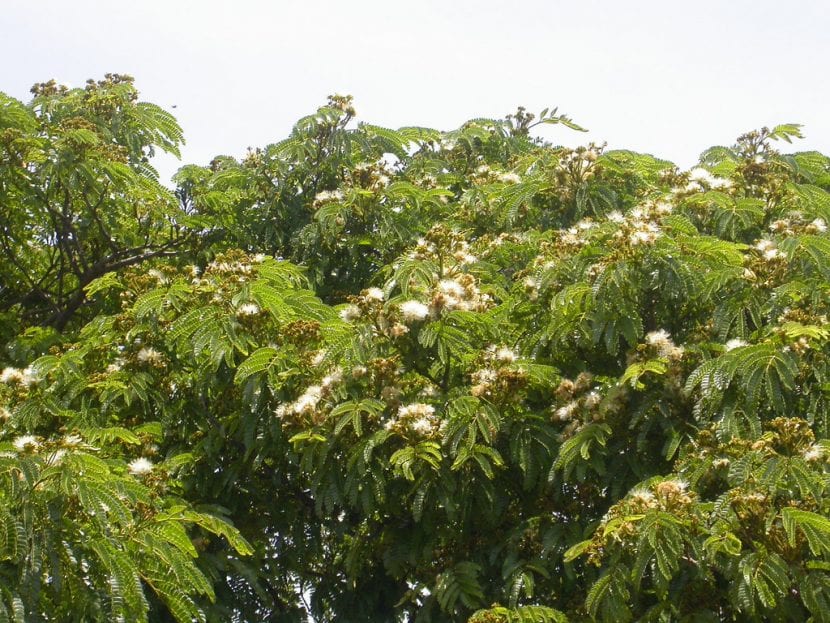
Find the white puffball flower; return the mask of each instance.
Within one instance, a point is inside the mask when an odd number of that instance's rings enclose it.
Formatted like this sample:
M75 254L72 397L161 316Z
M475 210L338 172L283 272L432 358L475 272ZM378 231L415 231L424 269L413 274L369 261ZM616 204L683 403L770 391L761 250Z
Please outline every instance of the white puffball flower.
M759 239L754 246L755 249L762 253L764 253L770 250L775 249L775 243L768 239Z
M79 446L79 445L83 444L83 439L79 435L75 434L70 434L65 436L62 440L63 445L71 447Z
M560 421L566 421L570 420L578 408L578 403L575 401L573 401L561 407L555 411L555 417Z
M163 357L161 353L155 349L151 347L142 347L137 354L137 359L142 362L149 363L157 363L161 361Z
M672 344L669 333L664 330L650 332L646 336L646 340L649 344L658 348L663 348Z
M819 444L813 444L803 452L803 457L805 461L810 462L815 462L821 460L824 456L824 450Z
M303 395L301 395L293 405L293 411L297 414L313 411L316 407L322 396L322 387L317 385L312 385L306 389Z
M49 466L58 466L67 452L65 449L57 449L48 456L45 463Z
M325 359L327 351L323 349L318 351L317 351L311 360L312 365L316 367L321 365Z
M164 273L157 269L150 269L147 274L151 277L155 279L161 284L165 284L169 281L167 277Z
M35 450L40 446L40 443L34 435L24 435L16 438L13 442L13 445L20 453L28 449Z
M596 391L592 391L586 396L585 401L585 408L592 409L599 405L603 397Z
M329 191L325 190L320 192L315 195L315 201L319 202L332 201L332 200L337 201L341 200L343 197L342 191L338 190Z
M382 302L384 299L384 295L383 291L379 288L375 287L369 287L365 292L365 299L373 301Z
M258 305L254 303L245 303L238 308L237 312L237 316L253 316L257 315L261 311Z
M350 322L359 318L360 318L361 314L360 310L357 306L353 305L349 305L340 310L339 315L341 319L347 322Z
M153 463L148 459L144 457L141 457L134 460L128 464L128 470L131 475L140 476L150 473L154 467Z
M411 403L411 404L399 407L398 414L398 418L415 417L419 418L424 417L428 418L433 416L435 412L434 406L423 403Z
M726 342L724 346L727 352L747 345L746 341L736 338L735 338Z
M702 182L711 183L713 177L711 173L705 169L698 167L691 170L689 174L689 178L695 181Z
M400 308L404 321L408 323L424 320L429 314L429 309L427 305L415 300L410 300L401 304Z
M333 371L327 375L321 380L321 384L322 388L328 388L339 383L342 379L342 371L338 368Z
M503 347L498 349L495 353L495 359L501 362L506 363L512 363L516 361L518 356L514 351L505 347Z
M15 383L19 382L22 377L22 373L19 369L11 367L5 367L0 375L0 382L7 384Z
M0 383L9 384L17 384L28 387L36 383L37 380L34 374L33 368L30 366L24 369L19 369L11 367L5 368L0 375Z
M519 175L515 173L501 173L497 175L497 179L501 182L511 184L516 184L521 182L521 179Z
M422 417L410 422L409 427L412 431L420 435L426 436L432 433L433 429L433 421L426 417Z
M444 279L439 282L438 287L439 291L446 295L461 298L465 297L465 291L463 286L453 279Z

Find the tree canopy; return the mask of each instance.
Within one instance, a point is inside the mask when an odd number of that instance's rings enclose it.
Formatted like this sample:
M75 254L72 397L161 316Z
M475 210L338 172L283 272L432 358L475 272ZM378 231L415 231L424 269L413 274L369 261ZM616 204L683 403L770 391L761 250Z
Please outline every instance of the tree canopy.
M708 148L690 172L650 155L592 144L569 150L532 137L538 123L583 129L556 109L469 121L451 132L413 126L391 129L357 121L351 97L335 96L275 144L178 170L174 192L161 185L149 159L158 148L176 155L184 137L171 114L139 99L131 77L112 75L79 89L37 84L30 103L0 96L0 621L409 621L413 622L830 620L830 440L830 327L830 158L816 152L781 153L777 148L800 137L799 125L787 124L745 133L733 145Z

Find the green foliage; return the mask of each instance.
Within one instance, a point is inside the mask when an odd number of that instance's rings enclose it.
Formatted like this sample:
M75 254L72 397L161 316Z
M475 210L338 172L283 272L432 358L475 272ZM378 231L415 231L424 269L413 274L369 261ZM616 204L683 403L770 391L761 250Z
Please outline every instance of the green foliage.
M830 299L830 159L815 152L782 155L772 145L800 137L798 125L745 133L733 146L709 148L690 172L648 155L597 146L561 149L530 137L538 123L582 129L556 110L469 121L451 132L356 123L351 98L339 96L298 122L287 139L250 152L242 161L227 157L179 170L175 195L159 186L147 160L155 148L175 153L183 137L170 114L139 101L129 78L112 76L73 91L40 84L30 105L5 97L0 104L0 202L7 210L0 289L0 338L5 367L0 382L0 619L56 621L445 621L470 622L680 620L827 620L830 560L828 303Z

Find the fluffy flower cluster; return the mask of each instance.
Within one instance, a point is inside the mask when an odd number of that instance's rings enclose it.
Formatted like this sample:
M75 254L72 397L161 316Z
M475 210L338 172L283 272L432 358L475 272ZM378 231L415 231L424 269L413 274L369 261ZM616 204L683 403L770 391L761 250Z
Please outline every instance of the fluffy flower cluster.
M339 313L340 318L346 322L351 322L361 317L361 312L359 308L355 305L347 305L340 310Z
M155 465L150 460L144 457L141 457L134 460L128 464L128 471L131 475L138 476L142 476L151 473Z
M489 306L490 300L489 295L481 293L477 287L475 278L468 274L462 274L452 278L441 279L435 288L429 309L433 315L437 315L444 311L460 310L465 311L483 311Z
M162 285L168 283L169 281L168 277L161 271L157 269L150 269L147 274L151 277L157 280L158 283Z
M691 170L689 174L690 181L685 190L689 191L713 189L724 189L732 186L731 180L713 176L710 172L702 168L698 167Z
M308 387L305 391L290 407L295 414L301 414L313 412L317 406L322 397L322 385L313 385Z
M293 402L280 404L275 411L275 415L281 419L288 415L314 415L320 402L325 396L329 395L331 391L342 379L342 372L339 368L323 377L319 384L311 385Z
M554 419L561 422L567 422L571 420L578 411L579 407L579 401L573 400L557 409L554 413Z
M670 360L676 361L682 358L683 354L683 348L675 345L671 339L670 334L664 330L651 332L646 335L646 343L655 349L658 356L666 358Z
M412 323L424 320L429 314L429 310L428 306L416 300L408 300L400 305L402 317L405 323Z
M136 356L138 361L152 365L161 365L164 361L164 355L152 347L143 347L138 352Z
M569 423L562 432L565 439L578 428L584 420L579 415L589 415L595 420L604 416L598 409L603 397L594 384L594 378L589 372L581 372L575 380L563 379L554 392L559 401L567 401L553 410L551 420Z
M768 239L760 239L754 246L755 249L760 252L761 256L767 261L772 261L784 256L776 247L776 243Z
M35 436L31 435L23 435L18 437L12 442L14 447L18 452L31 451L36 451L41 445Z
M521 182L521 178L518 174L510 172L505 172L501 173L496 173L496 179L500 182L510 184L516 184Z
M19 369L11 367L6 367L0 374L0 383L11 385L19 385L25 387L29 387L35 384L38 381L31 366L24 369Z
M735 338L730 340L725 343L724 347L727 352L747 345L747 342L741 339Z
M256 316L261 311L258 305L254 303L246 303L239 306L236 313L237 317L245 317Z
M485 350L485 358L488 360L497 362L503 364L508 364L513 363L518 360L519 356L517 352L505 346L499 346L492 344Z
M251 264L237 260L229 261L225 259L217 259L210 263L206 269L206 273L221 274L238 274L247 275L251 273L254 267Z
M402 432L408 431L422 437L427 437L432 435L439 431L441 426L441 420L436 416L434 406L423 403L413 403L399 407L397 417L389 419L385 424L386 430Z
M627 241L630 246L644 246L651 245L662 236L662 232L656 220L660 217L671 212L671 205L665 202L645 203L633 209L627 216L616 210L609 213L607 217L609 221L621 226L614 234L614 238Z
M817 218L811 222L807 227L808 231L811 230L815 230L815 233L825 233L827 230L827 225L824 219L820 218Z
M334 190L325 190L320 192L315 195L314 202L317 205L321 205L328 202L340 201L344 198L343 192L338 189Z
M658 483L650 489L640 488L631 492L624 502L628 507L628 511L639 514L654 509L674 511L687 507L692 501L692 496L688 491L688 484L684 480L673 478Z
M826 458L825 449L820 445L813 443L801 454L806 462L818 462L823 460Z

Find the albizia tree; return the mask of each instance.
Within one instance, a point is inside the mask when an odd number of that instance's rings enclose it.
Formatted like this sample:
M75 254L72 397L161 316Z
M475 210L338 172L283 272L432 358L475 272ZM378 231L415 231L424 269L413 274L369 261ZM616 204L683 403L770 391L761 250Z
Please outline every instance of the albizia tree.
M85 305L99 314L45 341L34 324L7 341L0 393L3 420L0 462L0 618L29 620L328 621L466 621L827 620L830 609L830 493L828 489L828 304L830 300L830 159L816 152L781 155L772 144L799 136L798 126L785 125L743 135L734 146L709 148L690 172L653 157L591 145L571 151L529 137L537 122L579 127L553 110L536 120L522 109L503 120L474 120L451 132L354 124L350 99L333 96L326 107L299 122L289 139L235 159L182 168L177 178L185 225L201 237L190 253L179 247L174 264L154 258L110 272L85 286ZM0 127L10 126L24 104L0 108ZM27 299L18 295L15 311L25 317Z

